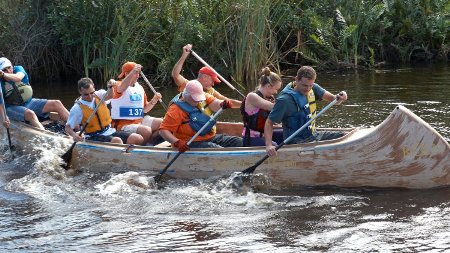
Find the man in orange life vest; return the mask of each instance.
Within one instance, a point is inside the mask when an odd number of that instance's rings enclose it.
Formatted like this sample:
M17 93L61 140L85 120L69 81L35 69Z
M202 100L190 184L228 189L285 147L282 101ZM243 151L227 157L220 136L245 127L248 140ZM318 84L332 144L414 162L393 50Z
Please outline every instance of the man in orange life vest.
M111 127L111 120L110 112L105 103L99 104L100 98L106 95L105 100L110 99L113 93L111 88L114 84L114 80L110 80L108 83L108 91L102 90L95 91L94 82L89 78L81 78L78 82L78 90L81 96L76 100L74 106L71 108L68 120L65 127L66 132L76 141L82 141L84 136L89 140L104 142L135 144L141 144L144 140L141 135L134 133L128 133L121 131L116 131L116 129ZM85 124L92 113L98 105L98 109L97 111L88 123L85 130L85 134L80 136L76 131L81 130L81 126Z

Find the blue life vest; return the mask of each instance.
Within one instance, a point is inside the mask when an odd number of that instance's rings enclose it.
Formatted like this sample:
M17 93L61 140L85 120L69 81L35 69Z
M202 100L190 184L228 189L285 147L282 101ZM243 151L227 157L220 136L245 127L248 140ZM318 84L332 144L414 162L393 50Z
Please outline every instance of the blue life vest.
M297 106L297 111L293 113L287 117L282 121L285 134L284 139L285 139L296 131L301 127L312 117L316 114L315 95L312 88L307 97L302 95L297 91L292 88L292 84L288 84L283 90L280 95L284 95L285 94L291 96L295 102ZM293 139L295 143L295 139L308 139L312 137L315 130L314 123L313 121L310 126L300 131Z
M173 98L171 102L172 103L174 103L178 106L189 115L189 121L187 122L183 122L183 124L189 123L190 127L196 132L197 132L210 120L210 116L206 115L203 111L198 108L191 105L186 102L182 101L179 100L181 94L179 94ZM198 135L203 136L212 131L212 130L216 123L215 119Z

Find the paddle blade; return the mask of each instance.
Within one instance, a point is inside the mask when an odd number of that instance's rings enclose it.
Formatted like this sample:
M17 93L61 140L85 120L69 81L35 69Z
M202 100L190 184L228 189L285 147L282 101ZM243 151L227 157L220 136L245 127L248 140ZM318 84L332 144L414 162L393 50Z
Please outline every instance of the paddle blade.
M242 174L252 174L255 170L257 167L257 165L254 165L242 171Z
M252 166L242 171L243 174L252 174L258 166L262 164L267 158L269 158L268 154L267 156L266 154L264 157L257 162Z
M71 146L61 157L63 161L64 162L60 164L61 167L67 170L69 167L71 160L72 156L72 152L75 146L76 142L74 142Z
M154 180L156 184L159 183L160 180L162 176L162 174L159 174L155 176L154 179Z

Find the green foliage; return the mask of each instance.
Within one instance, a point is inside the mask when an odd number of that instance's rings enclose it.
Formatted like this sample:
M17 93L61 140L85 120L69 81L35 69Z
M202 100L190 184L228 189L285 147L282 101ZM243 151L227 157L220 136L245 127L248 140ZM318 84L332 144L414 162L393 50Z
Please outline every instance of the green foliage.
M102 82L117 76L123 63L131 60L142 64L146 73L160 85L169 85L171 81L170 73L185 44L193 44L193 49L224 76L243 84L247 90L253 89L260 70L266 66L277 72L307 64L330 69L372 67L377 66L377 61L400 62L409 62L413 60L448 60L450 48L448 41L450 34L450 2L445 0L322 0L227 0L131 0L127 1L111 0L3 0L0 12L0 53L42 76L61 76L66 73L77 77L90 75ZM202 64L192 56L186 61L184 76L194 78Z
M446 38L450 35L450 11L449 2L444 0L414 0L410 1L392 0L385 1L386 14L383 18L386 25L385 29L384 38L385 44L390 43L393 47L397 49L401 56L402 62L407 62L412 52L415 48L422 48L427 51L445 49Z
M46 14L47 6L47 1L43 0L23 0L19 1L7 0L2 0L0 11L0 56L4 56L10 59L14 64L21 65L28 69L30 74L41 69L41 77L45 76L52 77L58 76L59 71L63 71L61 59L59 56L60 47L57 43L57 41L53 36Z
M62 43L67 46L74 46L81 45L84 70L84 76L90 76L90 70L96 71L102 81L110 78L114 78L120 71L120 66L126 61L133 60L137 61L140 55L145 55L147 48L147 44L145 40L149 31L147 27L149 23L154 22L152 19L152 12L143 1L120 1L116 0L102 1L70 0L60 0L53 3L49 17L53 24L57 33L61 39Z

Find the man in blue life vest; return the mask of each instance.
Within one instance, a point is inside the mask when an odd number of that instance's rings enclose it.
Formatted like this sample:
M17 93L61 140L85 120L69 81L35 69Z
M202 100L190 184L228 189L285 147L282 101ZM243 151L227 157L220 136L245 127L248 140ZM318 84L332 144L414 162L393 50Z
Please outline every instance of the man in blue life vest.
M67 121L69 113L60 100L51 100L35 98L32 97L33 93L32 89L29 83L29 78L27 73L22 66L13 66L10 60L4 57L0 57L0 82L3 96L5 101L0 98L0 104L5 102L7 114L13 120L26 122L37 128L44 129L43 125L40 123L39 118L47 118L49 112L57 112L59 115L62 121ZM1 106L0 111L3 111L3 106Z
M275 147L272 143L273 124L278 123L282 123L283 129L283 138L285 139L292 135L297 130L303 126L308 120L316 115L316 100L324 100L331 103L337 96L339 99L337 105L347 100L347 95L345 91L340 92L338 95L334 95L315 83L316 73L312 67L308 66L303 66L298 71L294 82L289 83L278 96L272 111L271 111L265 124L265 138L267 155L272 156L276 155ZM320 131L316 131L314 120L308 127L301 131L293 138L287 144L326 140L338 138L345 134L342 132Z
M181 152L185 152L190 148L211 148L234 147L242 147L243 141L241 137L217 134L214 126L215 122L210 123L193 141L188 147L187 142L210 120L210 116L204 113L205 110L198 108L198 103L205 102L208 108L215 112L221 108L227 109L232 107L232 102L228 100L220 100L207 93L204 92L201 83L196 80L192 80L187 83L185 88L182 93L176 96L172 101L165 115L160 128L160 134L164 139L170 143Z

